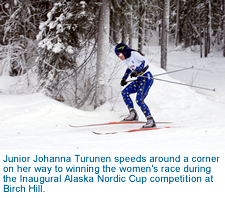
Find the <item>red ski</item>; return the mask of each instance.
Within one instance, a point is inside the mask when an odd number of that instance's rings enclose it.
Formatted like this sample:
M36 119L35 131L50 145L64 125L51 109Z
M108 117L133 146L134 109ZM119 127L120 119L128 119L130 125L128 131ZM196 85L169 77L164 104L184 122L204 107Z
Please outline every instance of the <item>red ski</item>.
M107 135L112 134L125 133L136 132L141 131L154 130L163 129L172 128L170 127L157 127L155 128L147 128L133 129L126 131L121 131L107 132L97 132L93 131L94 134L99 135Z
M106 125L110 125L125 124L137 124L141 123L142 124L147 122L145 121L118 121L120 122L115 122L101 123L95 124L83 125L73 126L75 125L70 125L68 126L76 128L83 127L97 126ZM156 124L169 124L173 122L171 122L156 122Z

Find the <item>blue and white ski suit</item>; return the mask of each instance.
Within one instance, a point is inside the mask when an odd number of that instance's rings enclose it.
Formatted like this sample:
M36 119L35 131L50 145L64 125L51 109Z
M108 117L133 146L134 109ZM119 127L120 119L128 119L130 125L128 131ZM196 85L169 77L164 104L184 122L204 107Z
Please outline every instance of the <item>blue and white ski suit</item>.
M128 84L122 92L122 96L128 108L134 108L133 102L132 101L130 97L130 94L137 93L136 98L136 102L146 117L150 115L151 115L151 113L148 107L145 103L144 100L146 97L153 83L152 74L147 69L143 74L139 75L138 75L137 80L133 81L132 83ZM123 79L127 79L129 75L132 71L137 70L138 73L140 73L145 70L149 63L149 61L137 51L131 51L131 56L122 61L128 66L128 67L123 77Z

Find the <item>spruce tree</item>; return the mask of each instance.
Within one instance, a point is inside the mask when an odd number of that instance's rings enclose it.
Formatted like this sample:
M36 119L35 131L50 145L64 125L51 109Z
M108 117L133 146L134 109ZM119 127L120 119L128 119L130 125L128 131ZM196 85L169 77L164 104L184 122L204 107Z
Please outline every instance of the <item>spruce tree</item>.
M37 63L39 83L39 88L44 94L64 102L65 97L70 97L76 107L83 105L83 99L79 96L83 95L79 91L83 91L85 83L84 80L89 77L85 73L86 69L84 64L78 65L78 61L77 58L84 47L89 43L91 39L95 37L95 31L96 25L94 12L96 7L94 1L70 1L62 0L57 3L55 3L52 9L48 14L48 19L40 25L40 31L37 37L39 41L39 51L40 55L38 58ZM85 97L88 97L88 93L84 91ZM73 88L73 93L70 92ZM68 95L69 91L71 96Z

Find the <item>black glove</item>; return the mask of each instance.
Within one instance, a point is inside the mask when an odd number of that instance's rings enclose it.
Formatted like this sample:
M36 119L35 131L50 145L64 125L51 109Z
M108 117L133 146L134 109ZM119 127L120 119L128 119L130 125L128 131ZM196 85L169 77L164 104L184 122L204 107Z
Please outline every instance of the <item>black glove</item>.
M130 74L131 79L133 77L137 77L138 76L138 72L139 71L135 70Z
M120 84L122 85L120 86L125 86L127 84L126 79L122 78L124 79L122 79Z

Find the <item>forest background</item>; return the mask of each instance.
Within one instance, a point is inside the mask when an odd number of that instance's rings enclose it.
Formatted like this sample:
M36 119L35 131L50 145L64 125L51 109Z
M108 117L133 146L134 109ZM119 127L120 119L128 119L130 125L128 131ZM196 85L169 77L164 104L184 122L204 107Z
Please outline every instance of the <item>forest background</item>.
M15 80L15 85L10 87L9 94L27 94L40 92L54 99L67 104L76 108L81 108L87 105L91 105L95 108L103 104L108 100L117 96L110 87L117 74L121 62L111 63L109 60L117 56L111 57L109 52L114 51L116 43L123 42L136 49L145 53L151 53L144 50L148 43L153 42L153 35L158 35L154 41L157 45L161 45L161 67L166 70L167 60L167 47L169 43L177 50L183 50L189 48L194 51L199 51L199 56L205 58L212 56L215 50L222 50L225 58L225 0L165 0L161 1L151 0L71 0L0 0L0 76L9 76ZM112 93L108 95L110 89Z

